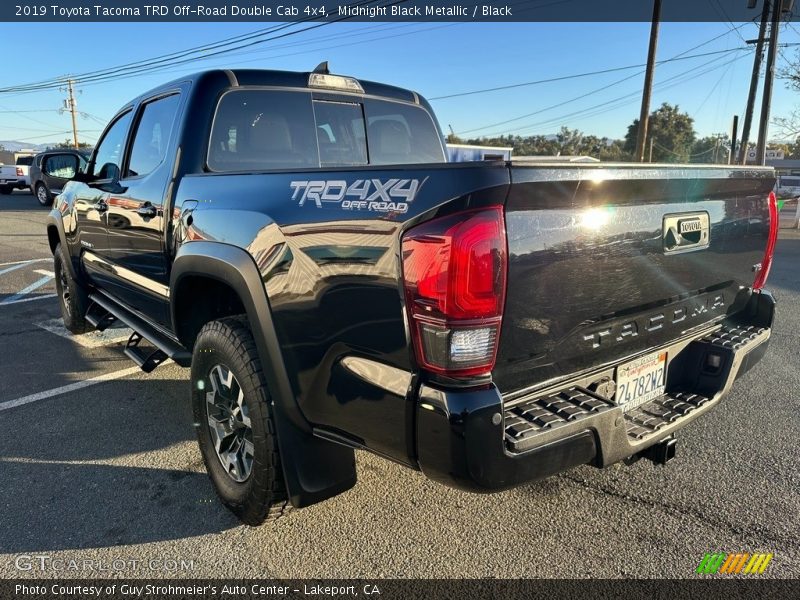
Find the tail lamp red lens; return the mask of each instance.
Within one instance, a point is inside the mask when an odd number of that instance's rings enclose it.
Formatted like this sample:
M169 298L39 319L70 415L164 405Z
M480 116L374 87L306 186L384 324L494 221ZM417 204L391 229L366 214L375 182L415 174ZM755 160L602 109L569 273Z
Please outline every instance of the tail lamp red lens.
M776 194L771 192L768 199L769 225L769 230L766 250L762 261L753 284L753 288L757 290L762 289L766 283L773 260L776 242L778 237L779 219Z
M16 175L19 176L24 176L24 173L22 168L20 167L16 167Z
M402 240L403 276L407 309L418 362L428 370L450 376L473 376L490 372L494 365L506 292L507 253L503 207L496 206L454 214L432 220L408 230Z

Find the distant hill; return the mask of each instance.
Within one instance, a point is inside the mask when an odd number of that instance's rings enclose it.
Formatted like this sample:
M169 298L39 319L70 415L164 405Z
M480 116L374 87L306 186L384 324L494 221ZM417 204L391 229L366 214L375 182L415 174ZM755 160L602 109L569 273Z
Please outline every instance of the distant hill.
M14 152L25 149L29 149L37 151L43 151L54 143L35 144L23 142L15 140L6 141L4 140L0 140L0 147L2 147L6 150Z

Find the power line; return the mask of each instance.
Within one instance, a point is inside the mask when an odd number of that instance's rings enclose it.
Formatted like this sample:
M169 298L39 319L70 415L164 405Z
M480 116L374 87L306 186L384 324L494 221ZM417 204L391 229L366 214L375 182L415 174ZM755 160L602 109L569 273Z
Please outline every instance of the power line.
M588 72L574 74L539 80L462 92L448 95L428 98L431 101L447 99L504 90L549 83L610 73L644 67L644 63L640 64L630 65ZM747 46L704 53L689 56L675 57L659 61L655 64L663 64L695 58L748 50Z
M324 21L298 30L290 31L261 39L256 38L302 24L316 18L311 16L300 20L248 34L199 47L151 59L139 61L120 66L73 76L75 83L106 81L127 77L133 74L152 71L164 66L174 66L212 57L313 30L335 23L351 19L353 17L345 15L337 18ZM0 88L0 93L35 91L62 86L67 78L63 77L35 83ZM363 0L348 6L356 7L372 3L380 0ZM391 6L404 3L409 0L395 0L381 6ZM205 52L202 57L190 56L200 51ZM240 42L246 42L232 48L225 47ZM214 52L206 52L216 49Z
M641 74L641 70L640 72L598 89L564 101L562 101L521 117L522 118L550 110L573 102L591 95L637 76ZM716 61L724 58L724 56L719 56L708 63L705 63L666 79L655 86L657 89L661 89L663 85L679 77L681 77L698 69L703 68ZM608 103L615 102L620 100L634 97L639 95L639 92L633 92L587 109L581 109L578 113L584 110L590 110ZM519 120L519 118L515 118L499 123L498 123L460 132L457 134L467 133L481 129L486 129L497 125ZM571 116L577 113L572 113L564 116ZM531 126L524 126L525 129ZM541 123L546 123L550 121L545 121Z
M636 101L639 96L640 92L636 91L604 102L599 104L543 121L522 126L513 132L518 134L523 131L549 124L561 122L565 119L578 116L585 118L611 111ZM655 88L662 91L683 83L693 80L705 74L727 66L732 63L742 59L745 55L734 58L730 61L705 70L687 78L688 74L708 66L708 64L701 65L676 75L656 84ZM490 137L509 133L505 131L486 134L482 137Z

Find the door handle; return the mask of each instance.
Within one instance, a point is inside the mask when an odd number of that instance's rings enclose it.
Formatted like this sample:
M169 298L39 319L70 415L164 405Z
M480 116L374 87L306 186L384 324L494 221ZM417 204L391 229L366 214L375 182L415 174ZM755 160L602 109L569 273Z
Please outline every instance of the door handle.
M106 212L109 208L107 203L103 200L99 200L94 206L95 210L96 210L100 213Z
M140 207L136 211L136 213L141 216L147 218L152 218L156 216L158 212L156 207L149 203L146 203Z

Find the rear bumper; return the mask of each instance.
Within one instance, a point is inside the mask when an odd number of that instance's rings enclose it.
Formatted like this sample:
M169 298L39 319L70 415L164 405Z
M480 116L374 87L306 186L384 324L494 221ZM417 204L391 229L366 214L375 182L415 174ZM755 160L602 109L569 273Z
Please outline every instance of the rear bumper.
M497 491L549 476L584 463L603 467L637 454L663 440L720 402L735 380L761 359L768 345L776 300L767 292L753 293L747 308L711 331L675 343L666 348L670 356L666 395L629 412L584 387L598 374L584 376L568 384L534 392L506 402L494 385L468 390L442 390L423 384L417 399L417 452L420 468L429 478L450 486L477 492ZM708 354L719 355L721 364L715 369L708 369Z
M12 188L21 189L29 186L24 180L8 180L0 179L0 185L14 187Z

